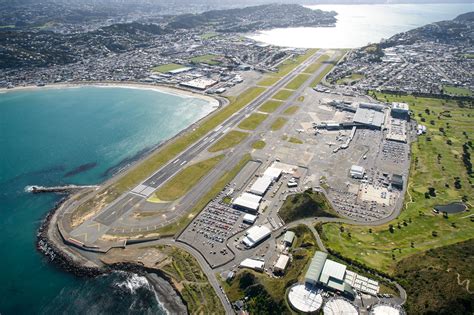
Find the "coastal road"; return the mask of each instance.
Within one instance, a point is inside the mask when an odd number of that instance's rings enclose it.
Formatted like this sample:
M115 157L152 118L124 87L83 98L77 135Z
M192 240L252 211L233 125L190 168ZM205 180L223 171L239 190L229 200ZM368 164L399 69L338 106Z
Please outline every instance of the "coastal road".
M72 237L84 243L91 244L95 243L110 227L115 222L120 219L135 207L145 202L148 197L152 195L154 191L186 166L188 162L192 160L230 130L235 127L252 112L276 93L307 68L311 64L315 62L325 51L320 50L296 67L285 76L273 85L269 87L261 94L242 109L234 114L224 122L185 150L178 156L167 164L158 170L145 180L130 191L126 192L92 218L86 221L75 229L70 233ZM97 223L101 224L101 228L97 228Z
M167 238L145 243L143 244L129 245L126 247L146 247L154 245L168 245L180 248L184 250L193 256L198 262L201 268L206 275L210 284L213 288L221 302L224 308L226 314L233 314L235 313L231 304L224 292L216 276L215 272L211 269L206 261L200 253L192 247L188 245L181 242L176 242L174 239L168 238Z

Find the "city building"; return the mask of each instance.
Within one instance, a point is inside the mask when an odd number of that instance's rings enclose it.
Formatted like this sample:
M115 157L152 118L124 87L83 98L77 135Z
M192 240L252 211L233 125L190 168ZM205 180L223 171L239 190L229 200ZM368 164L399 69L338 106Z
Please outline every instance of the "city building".
M291 246L293 242L295 237L295 233L292 231L287 231L284 235L283 241L284 245L289 247Z
M257 218L257 217L258 216L254 215L248 213L243 216L243 222L246 223L251 224L255 223L255 222Z
M359 107L356 112L353 119L353 122L356 123L366 126L373 129L381 129L384 122L385 117L383 113L375 110L364 108Z
M251 248L257 245L271 235L271 231L268 227L264 226L253 226L247 230L246 235L243 239L242 242L246 247Z
M323 252L317 251L314 256L305 275L305 284L315 286L320 285L326 288L340 293L352 299L355 295L355 290L376 296L379 291L379 286L378 282L348 270L347 269L346 265L327 259L328 254Z
M263 271L264 267L264 261L248 258L244 259L239 265L240 268L247 268L252 269L258 271Z
M403 175L402 177L402 175L394 174L393 173L391 180L391 186L394 188L402 190L404 185Z
M261 199L263 199L261 197L254 194L247 193L243 193L238 197L233 200L232 203L233 208L241 210L248 212L256 213L258 211Z
M180 83L181 86L187 87L200 90L205 90L210 87L216 84L218 82L212 79L200 77L201 78L198 78L183 82Z
M284 273L290 261L290 257L286 255L282 254L281 254L276 262L274 266L274 272Z
M395 118L408 120L410 116L409 115L409 105L406 103L393 102L392 105L391 112L391 116Z
M361 179L363 178L365 173L365 169L363 167L356 165L352 165L351 169L350 170L350 175L352 178Z
M256 195L263 196L271 185L273 181L272 177L268 176L263 176L259 178L258 178L250 188L251 193Z

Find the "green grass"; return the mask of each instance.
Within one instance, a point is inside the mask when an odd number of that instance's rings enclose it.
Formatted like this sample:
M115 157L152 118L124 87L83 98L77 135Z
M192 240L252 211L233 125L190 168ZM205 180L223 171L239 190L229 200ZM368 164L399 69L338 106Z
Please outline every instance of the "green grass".
M309 74L299 74L291 81L284 87L287 89L296 90L307 81L310 76Z
M285 60L284 62L279 65L277 73L274 74L277 76L282 77L286 75L292 71L297 66L305 61L310 57L317 52L318 49L309 49L305 54L289 59Z
M286 118L282 117L278 117L272 124L270 128L271 128L272 131L276 131L279 130L286 124L287 120Z
M302 144L305 142L300 139L295 137L290 137L288 140L288 142L296 144Z
M467 88L451 86L445 85L447 86L443 86L443 93L445 94L457 96L471 96L473 95L472 91Z
M189 60L193 63L203 63L211 65L216 65L220 64L220 62L216 60L215 60L218 56L210 54L206 54L208 55L203 55L194 57Z
M246 138L247 138L249 134L244 132L232 130L225 135L215 143L207 150L210 152L216 152L230 148L235 146L241 142Z
M474 302L472 293L470 294L467 290L474 291L474 257L473 253L474 243L474 238L467 241L452 245L434 249L408 257L397 263L395 276L398 282L403 286L407 293L407 302L404 306L408 314L472 314L474 307ZM469 285L466 280L470 281Z
M294 221L305 218L324 217L334 217L336 216L329 203L323 194L311 191L305 191L304 193L291 195L287 197L287 198L279 211L279 215L283 221L287 224Z
M311 86L317 86L322 80L332 69L337 63L343 55L342 53L341 56L334 61L329 63L328 61L330 57L327 55L322 55L316 62L316 64L318 64L317 68L319 69L321 67L325 65L327 65L325 69L312 81Z
M167 246L157 246L157 248L169 257L167 264L160 268L164 272L176 282L180 284L177 287L180 294L183 299L190 314L224 314L224 309L218 297L196 259L184 250L175 247Z
M255 113L253 113L239 124L238 127L245 130L255 130L268 116L267 114Z
M474 234L474 224L466 217L466 213L450 214L448 218L433 214L432 210L435 205L458 201L465 197L471 200L474 193L472 183L473 177L468 175L462 160L463 144L473 140L474 128L472 122L473 108L459 108L456 101L431 98L418 98L414 96L399 96L374 93L378 100L407 102L414 113L414 119L428 127L427 134L422 136L411 145L412 156L408 186L408 192L405 198L404 210L396 220L382 226L372 227L370 231L368 227L343 225L341 233L340 224L324 224L323 229L327 246L343 255L384 272L393 273L397 262L412 255L429 249L452 244L472 238ZM436 189L436 197L425 199L425 194L430 186ZM454 184L454 177L460 177L461 189L455 189ZM393 232L388 231L390 223L394 227ZM444 134L439 130L444 127ZM433 231L438 235L433 237ZM352 237L347 237L349 231ZM449 139L452 144L448 144Z
M336 81L336 83L340 85L345 84L350 84L357 81L362 79L363 77L364 79L364 75L360 74L352 73L352 74Z
M289 90L282 90L284 89L280 90L271 98L283 101L287 100L293 93L293 91Z
M298 111L299 107L299 106L294 105L289 107L282 113L285 115L292 115Z
M220 155L197 163L186 167L174 176L155 192L156 197L163 201L172 201L181 198L218 164L224 157L224 155Z
M213 38L219 36L219 34L215 32L209 32L202 34L200 37L205 40Z
M274 84L281 79L281 77L275 76L266 76L258 82L257 83L258 86L263 86L267 87L272 85Z
M280 101L270 100L261 105L260 108L257 110L268 113L272 113L277 109L284 103Z
M117 198L124 192L133 188L155 171L177 156L182 151L201 138L207 133L215 128L237 111L241 109L266 90L261 87L255 87L245 90L238 98L229 98L230 104L224 107L208 117L195 129L191 132L186 133L165 145L159 150L152 154L143 161L131 168L126 172L114 183L106 187L103 193L99 194L85 202L74 211L72 219L78 222L82 219L84 215L98 208L102 208Z
M221 192L224 188L241 170L251 159L251 155L246 153L236 166L226 173L222 175L220 179L209 189L205 195L203 195L187 215L182 217L177 221L153 232L158 232L161 236L172 236L184 229L195 216L214 198Z
M152 71L155 72L165 73L174 70L179 69L185 67L185 66L178 64L170 63L172 64L165 64L158 66L152 68Z
M258 140L256 141L252 144L252 148L255 149L263 149L266 145L266 143L262 140Z
M238 271L234 279L229 282L222 281L222 286L228 297L232 302L248 296L249 298L246 304L249 309L251 314L286 314L290 312L285 300L286 298L286 290L294 283L298 281L302 281L309 262L316 250L316 241L310 230L305 225L300 225L290 229L294 231L296 235L296 239L290 251L293 256L293 259L283 276L279 278L270 277L266 274L244 269ZM269 305L273 306L271 310L261 309Z

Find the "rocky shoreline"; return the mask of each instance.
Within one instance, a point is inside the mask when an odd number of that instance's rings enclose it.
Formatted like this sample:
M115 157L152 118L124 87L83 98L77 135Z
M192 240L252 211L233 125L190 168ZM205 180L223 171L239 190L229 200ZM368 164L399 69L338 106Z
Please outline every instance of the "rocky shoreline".
M37 235L36 247L39 252L44 255L46 259L62 270L73 274L78 277L85 277L92 278L115 271L122 271L131 272L145 276L156 292L160 302L169 314L188 314L187 308L182 298L177 290L173 286L171 280L164 273L159 270L146 268L138 264L124 263L120 263L111 265L92 267L86 266L73 259L56 245L54 241L50 240L48 233L52 219L58 210L68 198L68 195L56 203L54 207L48 213L43 220L38 230Z

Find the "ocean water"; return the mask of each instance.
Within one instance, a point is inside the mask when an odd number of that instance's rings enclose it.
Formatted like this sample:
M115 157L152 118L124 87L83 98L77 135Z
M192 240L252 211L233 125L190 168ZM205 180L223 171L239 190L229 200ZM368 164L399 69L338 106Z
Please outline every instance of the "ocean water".
M321 5L307 6L310 8L338 12L336 27L318 27L284 28L262 31L255 34L249 34L249 37L258 41L279 46L310 48L354 48L361 47L370 43L375 43L399 33L434 22L452 19L461 14L474 10L474 3L446 3L442 4L388 4L366 5Z
M213 105L205 100L192 97L185 97L149 90L109 87L80 87L60 89L42 89L31 91L11 91L0 94L0 247L0 314L50 314L65 313L69 314L120 313L164 313L145 278L139 279L136 275L119 273L92 279L80 279L62 271L48 262L35 249L36 232L46 214L61 197L50 194L34 195L26 193L24 189L26 185L97 184L112 176L114 172L130 163L131 159L174 135L213 110ZM85 171L80 172L80 166L86 164Z

